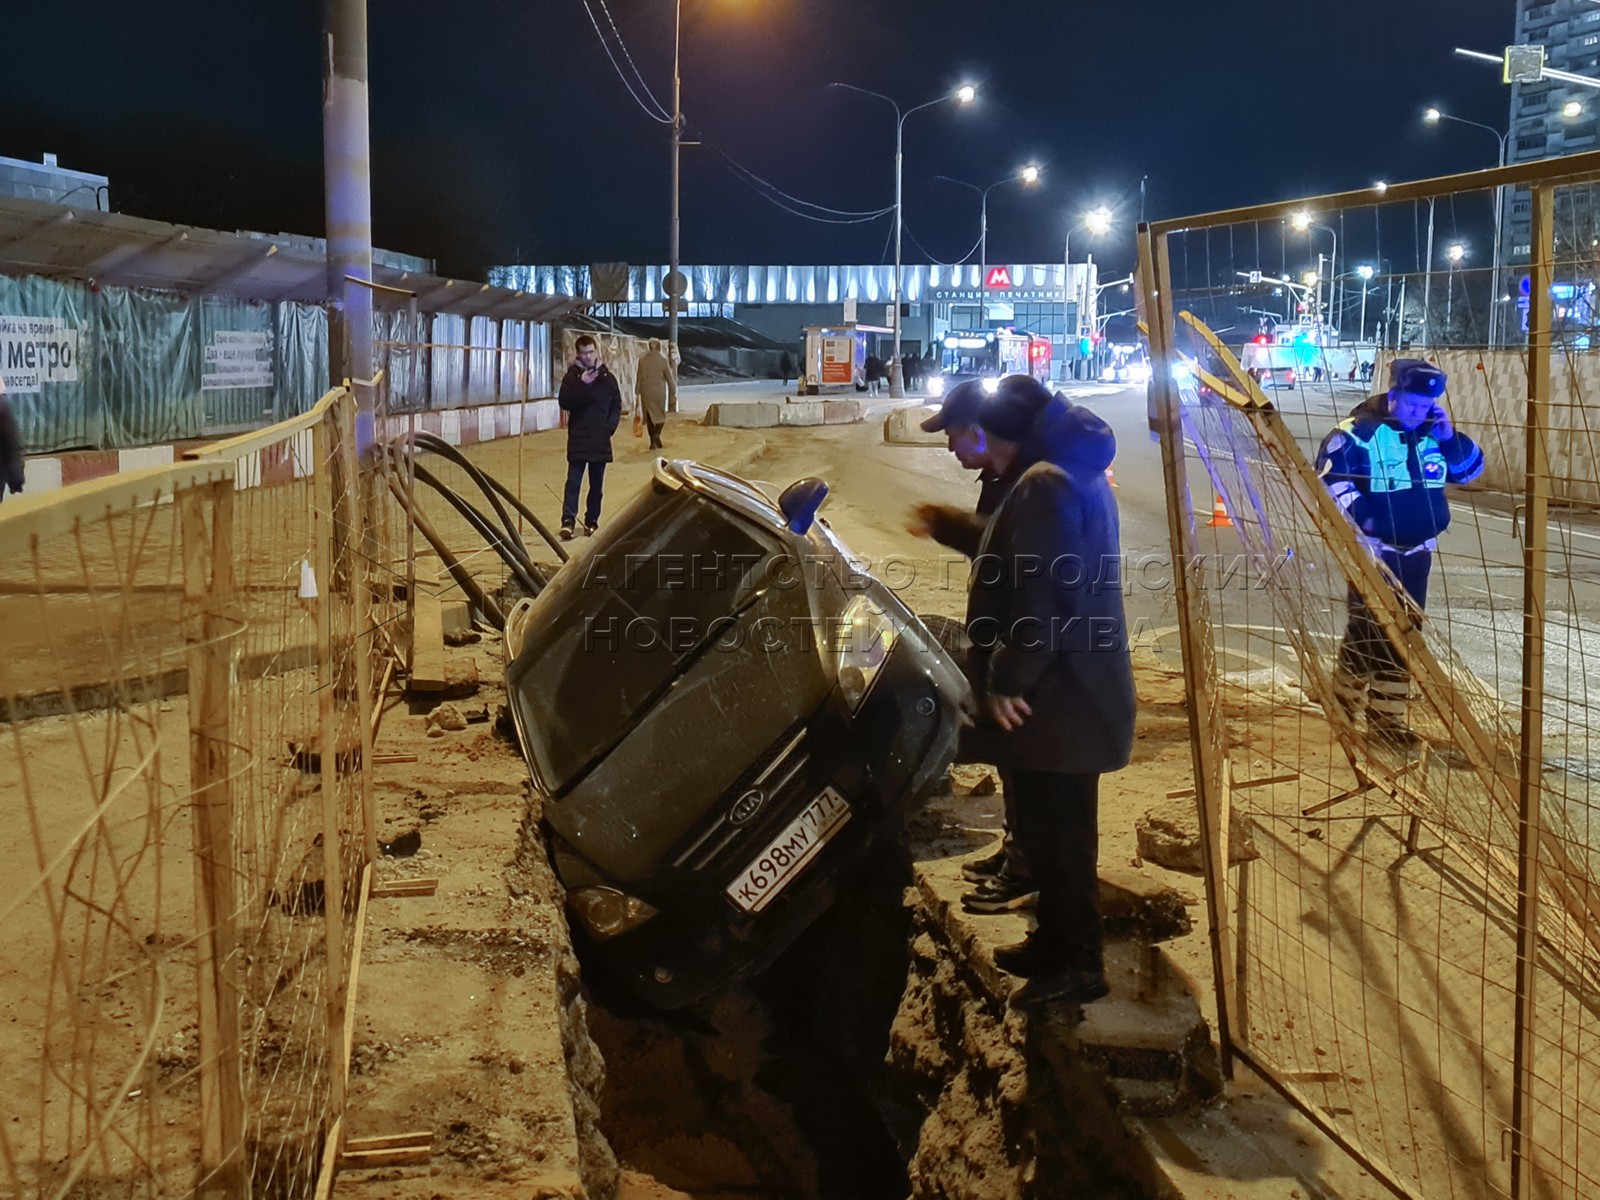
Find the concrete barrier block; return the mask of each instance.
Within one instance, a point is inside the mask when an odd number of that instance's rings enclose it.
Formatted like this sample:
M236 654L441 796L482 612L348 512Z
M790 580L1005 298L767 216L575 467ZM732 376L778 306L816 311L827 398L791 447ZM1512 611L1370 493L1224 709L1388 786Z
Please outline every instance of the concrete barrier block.
M810 426L824 424L825 401L794 401L779 406L779 424L783 426Z
M854 400L831 400L822 402L825 424L855 423L863 420L861 402Z
M921 430L921 423L939 410L937 405L897 409L889 413L884 422L884 440L888 443L945 446L946 440L943 432L930 433Z
M769 428L780 424L779 410L782 406L773 402L741 402L743 403L710 404L702 421L702 425L732 428Z

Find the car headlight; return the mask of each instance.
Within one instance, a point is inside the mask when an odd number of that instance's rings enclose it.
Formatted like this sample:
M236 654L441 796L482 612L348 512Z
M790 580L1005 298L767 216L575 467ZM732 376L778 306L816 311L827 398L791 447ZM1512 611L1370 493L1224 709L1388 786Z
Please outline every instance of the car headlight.
M840 688L852 709L860 707L898 639L899 631L881 608L867 596L859 595L848 604L840 620L836 641L837 671Z
M597 938L606 939L617 936L641 925L658 915L658 911L646 902L608 886L583 886L568 892L568 905L590 933Z
M988 377L982 380L983 391L987 394L992 395L997 392L999 384L999 379L995 377Z
M935 376L927 382L926 392L931 397L940 397L944 394L945 388L945 379L941 376Z

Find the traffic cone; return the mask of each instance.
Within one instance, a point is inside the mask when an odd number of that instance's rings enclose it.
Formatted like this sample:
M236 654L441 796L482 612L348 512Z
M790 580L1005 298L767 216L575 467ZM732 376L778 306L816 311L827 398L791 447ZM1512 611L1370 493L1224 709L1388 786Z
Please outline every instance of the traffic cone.
M1212 517L1207 523L1207 527L1234 527L1234 523L1229 516L1226 510L1223 497L1216 493Z
M1109 467L1105 469L1105 476L1107 481L1111 488L1118 489L1118 486L1115 480L1113 468Z

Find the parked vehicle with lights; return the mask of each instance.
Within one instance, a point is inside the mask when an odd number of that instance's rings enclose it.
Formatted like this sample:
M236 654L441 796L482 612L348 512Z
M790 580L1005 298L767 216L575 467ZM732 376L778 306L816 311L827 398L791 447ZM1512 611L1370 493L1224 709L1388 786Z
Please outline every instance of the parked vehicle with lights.
M970 689L957 666L927 629L816 515L828 489L819 479L799 480L775 502L755 484L692 462L658 460L652 480L562 568L536 598L520 601L505 621L506 679L510 711L539 797L552 860L585 958L602 961L643 998L661 1008L682 1006L766 965L830 904L898 832L904 811L927 795L952 760Z
M1011 374L1028 374L1046 384L1050 382L1052 346L1048 338L1009 328L989 330L948 332L940 340L940 373L928 380L928 395L935 397L942 396L945 390L964 380L975 378L983 380L987 390L994 391L1001 377Z

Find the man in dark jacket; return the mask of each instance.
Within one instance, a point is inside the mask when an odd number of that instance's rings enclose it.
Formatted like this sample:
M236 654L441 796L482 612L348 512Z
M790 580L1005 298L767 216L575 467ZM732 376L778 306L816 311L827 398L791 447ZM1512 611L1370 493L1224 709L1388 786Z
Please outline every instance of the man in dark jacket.
M875 354L869 353L866 357L864 363L864 377L867 387L868 396L878 396L880 383L887 376L884 361Z
M559 406L567 416L567 452L568 470L559 537L568 541L574 536L583 476L587 469L589 482L582 533L592 536L600 519L605 468L613 459L611 440L621 418L621 396L618 382L605 365L600 362L597 341L585 333L575 343L576 360L564 376L558 395Z
M976 421L985 394L980 380L960 382L945 395L939 411L922 422L924 432L945 432L948 448L964 469L979 472L980 489L975 511L942 504L926 503L914 507L908 532L930 538L970 559L974 557L986 526L1014 480L1002 481L991 464L987 435ZM1007 762L997 762L1004 805L1003 837L999 849L962 865L962 876L977 886L962 896L963 908L974 913L999 913L1035 907L1039 891L1016 838L1015 787ZM972 664L972 648L963 638L963 645L946 647L968 667Z
M1447 373L1423 359L1397 359L1392 365L1389 393L1368 398L1322 441L1315 465L1329 490L1363 538L1419 610L1425 609L1432 554L1451 519L1444 485L1468 483L1483 473L1483 451L1466 435L1456 431L1443 401L1447 385ZM1354 588L1349 589L1349 620L1334 672L1334 696L1353 720L1366 700L1368 734L1405 749L1417 743L1405 720L1411 676Z
M1010 376L979 406L978 423L990 443L990 460L1007 492L983 533L969 585L968 632L978 656L982 714L999 732L1015 788L1016 835L1039 886L1036 930L1023 942L995 950L996 965L1029 979L1017 1000L1085 1003L1105 995L1097 874L1099 777L1126 765L1132 751L1136 702L1121 588L1119 524L1116 503L1105 473L1115 455L1115 438L1106 422L1026 376Z
M0 500L8 489L15 494L20 494L24 486L24 463L20 431L14 414L5 396L6 389L3 380L0 380Z

